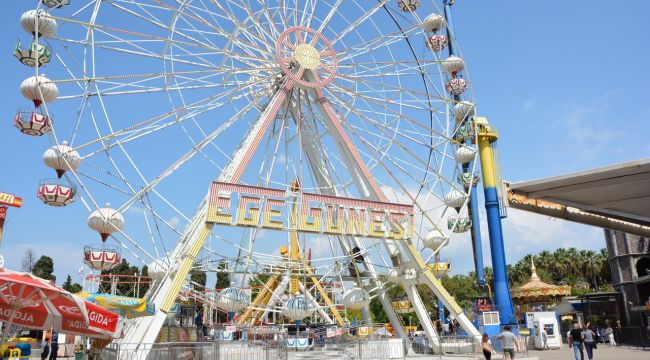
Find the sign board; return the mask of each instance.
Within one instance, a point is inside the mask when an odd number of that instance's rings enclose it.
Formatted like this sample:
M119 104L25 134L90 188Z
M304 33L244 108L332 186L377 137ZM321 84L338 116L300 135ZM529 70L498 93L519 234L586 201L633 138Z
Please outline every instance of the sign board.
M398 204L308 193L286 191L253 186L220 182L213 182L211 187L207 223L235 226L244 226L279 230L308 232L335 235L401 240L412 239L414 231L414 209L412 205Z
M20 198L8 193L0 192L0 206L4 206L21 207L22 205L22 198Z
M228 325L230 326L225 326L225 331L228 332L235 332L237 331L236 326Z

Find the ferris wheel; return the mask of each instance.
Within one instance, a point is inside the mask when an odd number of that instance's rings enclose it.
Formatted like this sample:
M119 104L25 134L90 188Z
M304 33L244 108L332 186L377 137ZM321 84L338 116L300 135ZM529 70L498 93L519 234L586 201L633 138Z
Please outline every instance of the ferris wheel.
M427 284L468 332L478 333L434 275L440 264L432 263L433 255L448 243L451 234L468 232L472 222L467 214L468 192L475 181L472 115L476 113L465 65L454 38L448 38L445 20L435 2L412 0L349 1L139 0L42 0L21 16L20 23L25 32L15 49L15 57L27 68L20 89L27 101L16 113L14 125L27 136L48 136L52 145L44 144L44 162L57 176L42 180L36 193L46 205L76 207L87 214L71 221L85 222L101 237L101 243L85 248L85 261L92 269L107 270L124 258L147 265L155 281L148 295L162 314L134 321L124 342L152 342L191 270L218 268L231 274L232 286L217 295L217 305L250 320L275 312L298 321L318 313L323 322L341 321L335 305L364 310L371 298L378 298L400 336L405 334L385 289L402 285L429 338L435 338L435 329L414 285ZM249 281L266 274L261 282L270 300L261 304L244 293ZM454 57L444 50L453 45Z

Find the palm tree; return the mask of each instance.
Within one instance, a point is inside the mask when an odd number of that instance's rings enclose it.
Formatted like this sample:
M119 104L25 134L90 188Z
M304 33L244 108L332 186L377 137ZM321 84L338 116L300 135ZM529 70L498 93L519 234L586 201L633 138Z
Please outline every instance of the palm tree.
M580 258L583 269L583 274L585 278L589 282L594 285L594 289L598 290L598 281L599 273L602 267L601 260L596 252L591 250L585 251L584 250L580 252Z

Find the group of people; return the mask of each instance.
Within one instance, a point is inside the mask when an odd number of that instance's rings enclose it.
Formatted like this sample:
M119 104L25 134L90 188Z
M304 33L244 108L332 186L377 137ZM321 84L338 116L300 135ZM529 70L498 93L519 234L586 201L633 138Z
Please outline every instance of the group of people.
M501 341L503 345L504 360L515 360L515 344L516 338L515 334L511 332L511 327L508 325L506 325L501 333L496 338ZM483 333L482 338L481 345L483 354L486 360L490 360L493 353L495 352L490 339L487 333Z
M450 321L444 322L440 320L436 320L435 324L437 332L440 336L444 336L459 335L461 331L461 327L459 322L454 319Z
M47 336L41 345L42 352L41 350L41 359L43 360L48 359L48 355L50 360L56 360L59 346L58 343L58 333L54 332L51 338Z
M587 352L587 356L589 360L593 359L593 350L597 348L597 340L599 336L601 336L600 330L594 328L588 323L583 327L577 323L574 323L568 334L568 339L569 349L572 349L576 360L584 360L583 348ZM607 337L610 347L617 346L614 337L614 332L611 326L609 324L605 329L602 335Z

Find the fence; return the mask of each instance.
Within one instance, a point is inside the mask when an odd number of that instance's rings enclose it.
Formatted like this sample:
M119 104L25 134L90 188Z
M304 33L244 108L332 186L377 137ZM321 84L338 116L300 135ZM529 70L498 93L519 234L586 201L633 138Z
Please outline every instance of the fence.
M288 348L286 339L274 340L223 341L197 343L124 344L110 344L97 359L106 360L213 360L280 360L297 359L304 355L309 358L348 359L363 359L367 360L382 359L402 359L424 357L430 358L443 357L470 357L481 356L480 340L473 337L463 336L448 336L440 338L438 344L432 345L425 336L419 336L409 339L364 339L344 336L339 338L319 339L309 339L310 346L301 350ZM517 337L516 352L520 355L527 355L527 337ZM501 341L493 337L492 342L496 352L502 352Z
M645 328L635 327L622 327L620 330L616 329L614 331L617 344L640 348L644 349L650 346L650 339L646 333Z
M285 342L271 341L234 341L232 342L188 343L133 344L110 344L100 355L99 360L211 360L215 359L224 360L286 360L288 353Z

